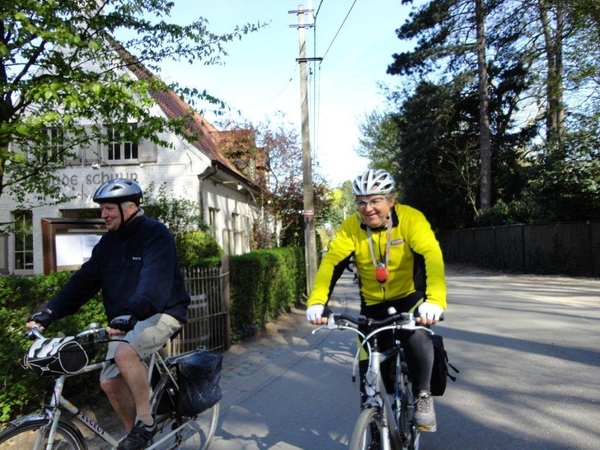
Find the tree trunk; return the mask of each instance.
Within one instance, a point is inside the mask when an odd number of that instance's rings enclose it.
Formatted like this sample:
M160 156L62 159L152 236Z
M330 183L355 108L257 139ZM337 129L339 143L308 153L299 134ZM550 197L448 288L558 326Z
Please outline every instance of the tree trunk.
M556 5L556 18L555 29L553 33L549 17L550 7L546 0L539 0L539 7L540 20L544 37L547 66L546 95L547 108L546 115L546 133L547 141L551 143L556 143L561 137L564 119L563 96L563 79L562 38L564 27L564 13L561 0L557 0L553 3Z
M480 135L480 209L485 210L491 208L491 149L490 132L489 109L489 97L487 77L485 28L484 26L485 14L483 8L483 0L475 0L476 25L477 41L476 47L477 49L479 96L479 113Z

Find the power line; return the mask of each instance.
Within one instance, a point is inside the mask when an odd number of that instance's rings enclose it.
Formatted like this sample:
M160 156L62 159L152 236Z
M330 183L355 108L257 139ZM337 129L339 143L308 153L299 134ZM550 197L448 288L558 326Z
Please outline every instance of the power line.
M321 0L318 7L316 12L313 16L313 22L317 23L316 22L317 17L322 5L324 0Z
M338 29L335 35L325 53L322 58L323 61L331 48L341 30L350 14L357 1L358 0L354 0L354 1L351 6L342 23Z
M357 1L358 0L354 0L331 42L316 68L317 73L312 75L311 79L313 86L313 108L312 120L313 124L312 128L313 130L313 152L314 160L318 162L317 153L317 146L319 131L319 117L318 119L320 108L320 87L321 65L347 20ZM317 20L320 10L323 5L324 0L321 0L315 14L313 14L313 37L314 35L313 46L314 47L313 54L317 54L317 35L316 31Z
M277 99L283 92L287 90L287 89L294 79L294 76L298 69L298 65L296 64L294 69L289 79L283 88L276 94L266 103L262 105L261 110L263 110Z
M312 137L313 143L312 147L313 159L313 165L318 164L318 150L319 120L318 115L319 117L320 103L319 105L320 98L317 93L318 89L320 89L320 78L316 76L318 75L313 73L311 78L313 90L313 101L312 108L313 112L312 116L313 130ZM317 35L316 31L317 29L316 20L324 0L321 0L316 12L313 16L313 21L314 25L313 30L313 54L317 55ZM317 66L313 64L313 70L316 66L317 73L320 74L320 65Z

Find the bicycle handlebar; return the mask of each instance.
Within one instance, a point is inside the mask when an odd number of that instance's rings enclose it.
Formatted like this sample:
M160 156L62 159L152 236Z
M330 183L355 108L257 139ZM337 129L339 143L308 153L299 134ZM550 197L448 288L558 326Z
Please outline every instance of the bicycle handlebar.
M372 351L370 339L383 331L392 329L413 331L422 329L429 334L433 335L434 333L429 327L416 324L414 315L411 313L395 313L381 320L370 319L364 316L360 316L356 317L345 314L338 314L331 312L329 315L327 325L319 326L312 331L314 335L318 330L329 329L351 330L357 334L362 338L362 346L365 346L370 360ZM355 365L358 360L360 354L360 350L358 350L355 357ZM356 326L348 326L349 322Z
M352 323L357 326L364 327L369 330L374 330L394 323L398 323L397 328L426 328L418 325L414 322L415 316L411 313L395 313L383 319L378 320L365 317L366 316L360 316L356 317L345 314L339 314L333 313L329 315L328 323L328 327L330 327L330 323L336 324L341 321L344 321ZM439 320L443 321L443 313Z
M105 327L100 327L100 325L96 323L88 324L88 329L82 331L78 333L74 336L75 340L79 340L87 336L94 335L98 335L98 341L102 341L107 339ZM43 339L45 338L42 332L39 327L39 324L35 324L35 325L24 332L24 336L30 339Z

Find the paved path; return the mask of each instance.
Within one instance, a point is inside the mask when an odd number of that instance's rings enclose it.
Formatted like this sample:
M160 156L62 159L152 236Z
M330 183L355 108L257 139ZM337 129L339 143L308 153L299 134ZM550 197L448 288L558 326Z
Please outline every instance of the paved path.
M496 393L493 402L484 395L478 383L499 383L492 377L498 375L507 384L518 378L525 389L533 389L539 370L523 378L527 373L502 378L503 370L488 371L483 363L496 368L496 361L483 362L496 347L490 343L495 339L515 341L517 333L534 328L527 321L530 317L514 310L510 320L519 319L515 323L499 321L500 315L517 299L518 304L526 303L528 314L552 310L553 304L571 313L575 319L596 324L600 303L600 279L578 279L552 276L512 275L452 266L448 269L452 320L447 321L440 329L451 345L451 358L462 370L459 383L452 385L449 394L438 399L438 415L445 426L423 443L426 449L457 448L489 449L494 448L561 448L559 441L547 441L545 434L571 435L572 430L562 428L566 422L560 419L562 414L535 413L535 429L521 428L515 423L519 415L505 411L512 403L508 390ZM347 448L349 431L336 423L352 425L356 414L356 400L351 394L355 389L348 380L352 349L344 348L332 355L332 345L324 340L332 335L345 346L352 337L329 333L311 334L315 327L305 321L303 310L294 308L271 323L258 335L233 345L224 355L221 385L223 391L221 418L211 450L223 450ZM592 333L582 333L581 340L569 347L574 360L576 350L590 348L585 355L591 358L585 373L592 377L600 368L597 349L598 329L592 326ZM540 321L537 339L533 334L520 338L518 350L511 343L503 357L519 361L525 347L539 345L538 340L549 339L565 326L554 324L546 330ZM334 290L334 310L357 308L358 294L349 274ZM590 413L589 404L582 404L578 410L568 409L570 417L578 414L581 443L570 448L592 449L583 442L590 437L590 421L600 420L600 412ZM567 367L560 385L550 385L545 389L546 411L561 407L557 396L548 395L551 387L572 384ZM524 359L536 369L542 367L544 352L532 351ZM491 409L487 418L474 420L480 401L486 409L497 402L503 409ZM322 396L313 413L307 412L305 398ZM554 379L564 364L553 355L550 361ZM470 311L482 315L476 324L460 319ZM490 296L499 286L509 296L496 301ZM473 336L481 336L486 354L480 353ZM286 394L292 387L296 390L294 400L286 401ZM522 401L534 405L535 395L526 395ZM486 437L478 445L472 440L476 436ZM597 404L598 396L593 394L588 403ZM509 433L501 438L499 429ZM318 441L326 446L307 444ZM544 429L543 435L537 435L537 429ZM344 393L347 398L332 396ZM471 336L463 342L463 334ZM531 316L536 321L544 317ZM507 371L506 362L500 365ZM576 389L587 388L585 383ZM530 404L523 411L532 410ZM552 343L552 348L562 349ZM501 425L493 426L497 420Z

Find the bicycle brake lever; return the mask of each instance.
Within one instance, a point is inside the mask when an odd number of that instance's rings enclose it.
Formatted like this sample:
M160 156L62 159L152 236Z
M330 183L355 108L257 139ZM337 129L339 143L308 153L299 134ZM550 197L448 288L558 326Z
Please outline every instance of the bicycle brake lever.
M37 324L23 332L23 337L25 337L28 339L32 340L37 339L41 339L44 337Z
M330 329L337 329L338 327L335 321L335 317L333 313L329 315L327 323L327 328Z
M98 335L98 339L96 339L100 342L109 341L106 330L105 328L101 328L97 330Z

